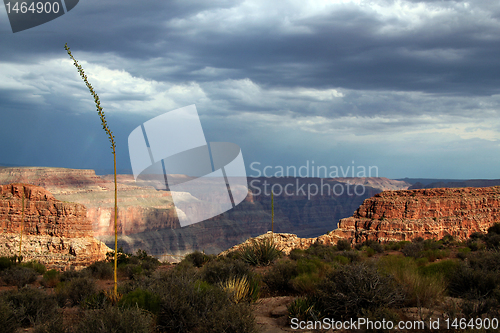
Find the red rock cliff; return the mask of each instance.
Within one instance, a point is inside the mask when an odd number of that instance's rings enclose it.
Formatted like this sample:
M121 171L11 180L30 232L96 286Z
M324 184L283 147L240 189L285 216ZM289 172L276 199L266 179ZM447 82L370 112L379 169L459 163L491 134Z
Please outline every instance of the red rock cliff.
M493 224L500 221L500 186L480 188L442 188L413 190L385 191L365 200L352 217L341 219L338 224L338 229L333 232L336 236L353 240L354 243L360 243L366 240L392 241L411 240L418 237L439 239L448 234L458 239L464 239L474 232L484 232Z
M57 201L52 194L46 190L36 186L24 184L11 184L9 185L0 185L0 240L0 255L11 255L18 254L20 238L21 224L23 228L22 254L26 260L38 260L49 267L63 270L72 266L78 268L86 266L95 261L104 259L106 252L110 250L105 244L93 238L92 223L88 218L85 206L80 204ZM22 216L22 200L24 192L24 220Z

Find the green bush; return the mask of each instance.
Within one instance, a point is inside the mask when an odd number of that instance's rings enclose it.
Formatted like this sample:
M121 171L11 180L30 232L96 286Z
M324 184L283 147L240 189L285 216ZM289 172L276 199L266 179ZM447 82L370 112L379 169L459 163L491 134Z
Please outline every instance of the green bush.
M267 272L263 277L263 281L268 287L271 292L278 294L287 294L294 291L294 289L290 281L299 275L296 262L288 260L280 260L273 265Z
M0 298L7 302L13 310L17 321L21 326L26 327L40 324L45 322L57 315L58 307L54 296L37 289L27 287L19 289L18 291L10 291L2 294Z
M498 223L494 223L489 229L488 227L487 233L488 235L495 234L500 234L500 223L496 222Z
M97 279L112 279L114 275L114 270L113 263L104 261L96 261L86 268L84 269L89 271L91 276Z
M14 266L9 269L5 270L2 275L2 280L9 285L18 286L16 287L21 288L36 281L38 274L34 269L20 266Z
M12 333L16 332L20 325L16 317L16 313L9 303L9 302L4 299L4 297L0 297L0 327L2 328L2 332L7 333Z
M195 252L188 254L183 260L187 261L191 263L196 267L202 267L204 264L213 259L213 257L211 256L206 255L206 254L199 251L195 251Z
M436 274L432 274L434 268L429 269L428 274L420 274L419 269L424 269L419 267L414 259L410 257L392 256L388 256L378 260L378 265L381 272L392 275L398 283L404 295L404 303L408 306L424 306L429 307L440 301L444 295L446 288L446 283L442 275ZM439 270L439 267L434 270Z
M342 239L337 242L336 246L339 252L340 251L347 251L351 250L351 243L347 240Z
M260 240L253 240L251 244L245 245L240 249L239 254L240 258L244 261L251 265L256 266L265 266L270 264L280 257L281 253L276 247L273 240L269 238L264 238Z
M91 276L91 271L89 270L83 269L81 270L69 270L65 271L60 274L60 281L63 282L71 281L71 280L79 278L90 278Z
M246 276L251 277L252 274L249 265L241 260L237 259L219 258L220 259L211 261L204 265L200 272L200 275L202 279L212 284L218 284L224 282L233 277L241 277Z
M444 260L439 262L420 267L418 269L419 273L426 276L435 276L439 275L443 278L450 279L454 273L455 270L459 263L459 262L452 260Z
M103 309L93 310L86 310L76 329L76 332L81 333L113 333L117 332L124 333L148 333L153 331L153 326L154 324L152 316L149 312L143 310L136 307L124 308L109 306Z
M197 331L210 332L254 332L254 320L250 306L246 303L235 304L231 302L228 294L218 287L199 280L195 280L194 276L170 273L162 275L155 285L151 285L150 290L161 297L160 308L157 320L160 330L166 332L192 332Z
M30 268L36 271L39 275L43 275L46 271L46 267L42 264L34 260L26 263L22 263L21 266L24 267Z
M139 288L123 296L119 303L119 306L124 307L137 307L148 311L154 314L158 314L160 307L160 298L158 295L154 294L150 291Z
M449 286L449 292L451 296L475 299L481 299L486 297L493 293L496 288L500 285L500 275L498 271L493 271L483 268L477 266L475 267L466 263L459 263L451 276Z
M304 250L300 249L295 248L297 249L292 249L289 255L289 258L293 260L298 260L302 258L306 258L308 257L308 253Z
M316 304L321 313L340 319L356 318L362 315L364 311L372 311L381 307L389 307L398 306L403 300L402 294L396 282L392 276L379 273L375 266L362 263L358 263L352 265L342 266L328 274L326 278L318 285L316 294L317 300Z
M69 281L60 283L56 288L56 296L58 301L61 306L64 306L68 300L73 305L78 305L88 297L92 295L97 293L97 287L94 280L90 278L84 277L78 277L80 278L75 278Z
M360 244L356 245L356 249L363 249L365 246L365 252L367 249L371 249L373 251L368 251L372 253L372 256L376 251L376 253L380 253L384 252L384 246L377 241L372 240L368 240Z
M12 259L13 258L5 257L0 257L0 272L4 270L9 268L15 264Z
M411 242L413 243L408 243L403 247L402 252L405 256L410 257L417 258L421 257L421 252L423 251L424 247L422 242Z
M321 259L331 261L336 255L337 250L338 252L337 246L333 246L321 244L317 242L314 242L309 248L305 250L306 255L310 258L315 257Z
M60 281L60 272L54 269L51 269L46 272L43 276L42 283L42 285L46 287L51 288L55 287Z

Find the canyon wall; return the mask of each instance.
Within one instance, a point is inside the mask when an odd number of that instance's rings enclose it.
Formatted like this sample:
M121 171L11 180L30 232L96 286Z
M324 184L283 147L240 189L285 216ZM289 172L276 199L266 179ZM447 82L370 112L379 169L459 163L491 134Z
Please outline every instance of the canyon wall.
M440 239L449 234L460 240L466 239L472 232L484 232L493 224L500 221L500 187L467 188L444 188L392 191L383 192L365 200L352 217L341 219L338 224L338 228L334 231L335 235L343 238L350 239L355 243L360 243L366 240L393 241L411 240L417 237Z
M335 178L325 179L315 178L273 177L249 178L249 194L244 201L231 210L200 223L181 228L178 221L169 191L157 190L161 184L154 180L145 179L136 183L132 175L118 175L118 219L119 245L129 252L134 252L138 249L142 249L160 258L175 261L187 253L197 250L204 250L208 253L218 253L251 237L263 234L271 229L271 203L270 188L274 191L275 232L296 234L300 237L315 237L335 229L339 219L350 216L364 200L383 190L394 190L408 188L410 184L385 178ZM104 242L110 247L114 247L114 185L112 176L96 176L94 170L32 167L20 167L16 168L0 168L0 184L19 182L33 184L48 189L58 200L83 204L87 209L87 216L91 222L95 237ZM186 176L176 175L179 179Z
M24 184L12 184L8 185L0 185L0 252L0 256L10 256L19 254L20 238L22 229L22 244L21 253L25 261L38 260L50 268L65 270L71 267L80 268L90 265L94 261L105 259L105 255L110 249L103 243L93 237L92 223L87 217L86 208L80 204L64 202L55 199L51 193L40 187ZM24 213L23 210L23 195L24 197Z
M294 234L284 233L266 233L255 238L251 238L221 253L223 255L240 249L264 238L273 239L278 248L288 255L292 249L306 249L315 243L326 245L335 245L341 239L349 240L352 245L360 244L367 240L373 240L382 242L395 241L410 241L417 237L421 237L425 239L440 239L449 234L458 240L465 240L474 232L486 232L489 227L500 220L500 186L478 188L444 188L413 190L385 191L365 200L352 216L340 220L336 229L318 237L302 238Z

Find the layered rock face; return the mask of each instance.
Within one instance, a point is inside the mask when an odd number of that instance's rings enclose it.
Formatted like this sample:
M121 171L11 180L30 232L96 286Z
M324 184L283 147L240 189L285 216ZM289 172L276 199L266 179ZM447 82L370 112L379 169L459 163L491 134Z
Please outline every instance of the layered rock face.
M86 208L80 204L57 201L51 193L40 187L24 184L11 184L9 185L0 185L0 228L2 232L0 236L0 256L10 256L18 254L22 227L22 254L25 260L38 260L48 267L63 270L73 267L78 268L87 266L95 261L104 259L107 252L111 250L103 243L93 237L92 223L87 217ZM24 197L24 215L23 210L23 195Z
M245 200L233 209L200 223L181 228L178 221L169 191L156 190L161 185L154 179L135 182L132 175L118 175L118 222L119 244L125 251L132 252L141 249L160 258L173 261L194 250L204 250L208 253L218 253L253 236L261 235L271 229L271 201L270 190L274 185L274 232L293 233L301 237L314 237L335 229L338 220L351 215L365 199L383 190L393 190L407 188L410 184L383 178L334 178L326 179L314 178L272 177L249 178L249 194ZM58 200L83 204L87 209L87 216L91 221L95 236L110 246L114 246L114 185L112 176L96 176L94 170L32 167L19 167L17 168L0 168L0 184L19 182L34 184L48 189ZM186 176L176 175L181 178Z
M466 239L472 232L484 232L493 224L500 221L500 187L472 188L445 188L393 191L388 191L377 194L373 197L365 200L352 217L341 219L338 224L338 228L334 231L335 235L346 239L350 239L355 243L360 243L366 240L391 241L411 240L418 237L439 239L449 234L460 240Z

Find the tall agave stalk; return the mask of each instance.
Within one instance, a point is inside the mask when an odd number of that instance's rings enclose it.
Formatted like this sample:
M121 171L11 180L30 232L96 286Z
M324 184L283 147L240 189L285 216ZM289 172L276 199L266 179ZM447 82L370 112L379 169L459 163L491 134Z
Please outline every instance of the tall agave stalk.
M114 225L115 237L114 260L114 295L117 296L117 213L117 183L116 160L116 147L114 137L107 124L105 117L104 111L100 105L100 101L98 96L89 82L87 76L84 72L83 68L73 56L66 42L65 49L72 60L73 60L74 64L81 76L93 97L95 102L98 114L100 118L103 129L106 133L110 141L113 155L114 159Z
M21 227L20 235L19 254L19 258L21 258L22 254L22 242L24 223L24 208L25 204L24 202L25 200L24 187L23 185L22 196L22 208Z

